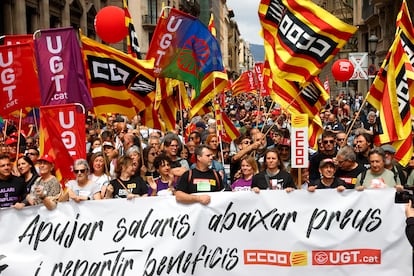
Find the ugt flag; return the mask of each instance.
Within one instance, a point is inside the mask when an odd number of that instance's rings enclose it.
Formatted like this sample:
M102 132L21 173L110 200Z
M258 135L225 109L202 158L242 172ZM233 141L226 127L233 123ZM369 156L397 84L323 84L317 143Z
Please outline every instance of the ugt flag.
M172 8L168 17L162 16L159 20L147 55L147 59L155 58L154 72L158 77L168 77L188 82L195 88L197 95L201 92L201 83L205 75L213 71L223 71L222 55L217 41L205 25L196 18L179 10Z

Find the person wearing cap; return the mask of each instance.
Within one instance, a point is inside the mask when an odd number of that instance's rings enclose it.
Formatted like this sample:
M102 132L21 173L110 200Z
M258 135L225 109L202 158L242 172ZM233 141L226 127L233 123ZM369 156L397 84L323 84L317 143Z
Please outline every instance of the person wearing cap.
M7 138L5 142L6 145L8 149L8 153L11 160L13 162L16 160L17 156L17 147L18 141L17 137L13 137Z
M51 210L56 208L58 200L62 192L62 189L60 184L56 177L53 175L54 163L54 159L49 155L47 154L38 159L40 176L31 187L30 193L26 196L26 200L28 204L24 203L26 205L35 205L44 204L47 209ZM25 206L19 206L18 210Z
M376 189L381 188L396 188L397 191L403 191L403 186L396 183L393 173L389 170L385 168L385 153L383 149L379 147L376 147L370 150L368 157L370 162L370 169L358 175L355 190L362 191L366 188Z
M103 151L107 160L108 160L109 166L109 173L112 179L116 178L115 171L118 155L118 151L114 149L116 148L115 147L113 143L109 141L106 141L102 143L102 145Z
M346 189L345 185L345 181L337 177L335 177L336 167L334 160L331 158L326 158L321 161L319 165L319 170L321 175L320 179L311 182L308 187L308 191L313 192L317 189L336 189L339 193Z
M286 138L282 138L279 143L277 147L278 151L279 149L281 161L283 162L285 167L287 171L290 171L291 167L291 143L290 139Z
M393 173L396 183L405 186L407 182L407 178L406 173L401 165L394 159L394 155L396 151L394 147L389 144L385 144L380 147L384 150L385 154L385 168L389 170Z
M13 207L17 204L23 200L26 194L26 186L23 178L12 175L12 164L9 156L5 154L0 154L0 208Z
M316 153L315 154L311 156L310 161L309 172L309 176L310 182L320 179L319 165L322 160L328 158L334 158L336 155L336 139L335 141L336 136L334 133L328 130L326 130L322 133L322 137L321 142L323 147Z

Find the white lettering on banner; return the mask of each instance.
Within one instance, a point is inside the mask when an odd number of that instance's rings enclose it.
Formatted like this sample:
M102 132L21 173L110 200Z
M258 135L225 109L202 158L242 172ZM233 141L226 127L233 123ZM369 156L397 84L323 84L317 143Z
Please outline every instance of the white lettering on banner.
M95 78L100 78L105 80L114 81L118 81L122 80L122 83L126 83L128 78L131 74L125 70L124 70L115 64L111 63L102 63L97 61L93 61L92 66Z
M16 85L12 84L15 82L16 76L16 75L13 68L7 68L13 64L13 52L8 50L7 55L7 62L3 56L3 52L1 55L0 53L0 67L6 69L1 70L0 76L1 82L3 85L3 91L7 93L9 102L6 107L7 108L12 106L17 103L17 99L13 101L13 90L16 89Z
M167 49L171 46L171 42L173 37L172 33L176 32L180 26L183 20L181 19L176 20L175 16L171 16L166 26L166 31L162 36L160 40L160 44L159 45L160 49L157 50L157 57L155 63L155 69L156 73L159 73L161 69L160 66L161 60L166 53L165 49Z
M65 77L65 75L61 74L64 68L64 64L62 58L56 54L60 54L62 51L62 39L59 35L55 37L56 39L56 47L54 48L52 41L52 36L46 36L46 43L47 49L50 53L56 55L49 58L49 68L52 74L51 81L55 83L55 91L54 96L50 100L53 101L67 99L67 93L64 91L62 91L62 86L61 84Z
M62 131L61 135L62 141L71 156L76 156L77 152L74 150L77 143L77 138L74 132L73 133L73 128L75 124L75 120L74 118L75 116L74 111L70 111L67 113L68 117L68 122L65 121L65 112L60 112L58 113L59 119L59 123L63 130L64 129L68 129L64 131Z
M140 275L145 276L168 275L232 275L245 276L255 274L267 276L274 275L290 276L339 275L369 276L412 275L411 248L404 235L404 205L394 204L394 189L355 191L317 190L314 194L302 189L288 193L281 191L263 191L259 194L247 192L211 193L211 203L206 206L199 204L178 204L173 197L153 197L130 200L118 199L96 201L60 203L54 211L48 211L44 206L28 207L22 210L0 209L0 237L2 241L0 251L1 276L28 275L40 276L45 275Z

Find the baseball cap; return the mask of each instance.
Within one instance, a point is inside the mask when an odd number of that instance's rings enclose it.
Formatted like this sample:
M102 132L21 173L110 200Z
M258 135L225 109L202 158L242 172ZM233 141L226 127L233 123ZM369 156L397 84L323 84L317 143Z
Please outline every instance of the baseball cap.
M47 154L45 155L43 155L40 159L39 157L38 161L45 161L51 164L55 163L54 162L54 161L53 157Z
M331 165L335 166L335 163L333 159L331 158L325 158L327 159L322 159L324 160L320 161L319 168L321 168L328 164L333 164Z
M11 145L18 142L18 139L14 138L16 137L11 137L7 139L6 138L5 144L7 145Z
M291 142L290 139L286 138L282 138L279 143L279 145L284 146L289 146L289 147L291 146Z
M391 145L389 144L385 144L380 147L385 151L383 152L388 152L392 154L395 154L396 152L395 148Z
M104 143L103 141L102 147L108 146L114 148L115 148L113 144L111 142L107 141L105 141Z

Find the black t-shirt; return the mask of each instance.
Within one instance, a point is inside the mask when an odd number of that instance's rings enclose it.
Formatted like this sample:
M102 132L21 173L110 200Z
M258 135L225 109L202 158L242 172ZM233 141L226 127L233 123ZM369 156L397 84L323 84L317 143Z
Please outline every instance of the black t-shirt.
M308 186L316 186L316 189L332 189L336 188L340 186L342 186L346 187L346 185L345 181L337 177L334 177L334 181L333 182L330 186L325 186L327 185L322 184L321 179L319 179L309 184L311 185Z
M296 186L292 177L288 172L284 171L279 171L276 175L270 176L268 176L268 181L266 176L267 172L266 171L262 171L262 172L253 176L252 181L251 187L257 187L260 189L274 189L279 190L287 188L287 187L296 188Z
M141 196L145 194L148 194L148 187L144 180L140 177L134 176L127 181L123 181L119 178L111 180L110 183L113 187L114 188L113 197L116 198L126 198L128 193L129 191L129 193L136 194ZM128 190L128 192L127 192L123 186L119 183L120 180L123 184Z
M348 189L354 189L357 180L357 176L362 172L366 170L366 169L362 164L358 164L358 166L354 169L350 171L347 171L339 169L336 171L335 176L340 178L340 179L344 180L346 185L344 186Z
M11 175L7 180L0 180L0 208L9 207L14 204L23 200L27 192L26 191L26 186L23 179L22 178Z
M211 169L207 171L200 171L196 168L186 171L178 180L176 190L182 191L189 194L193 193L202 192L214 192L222 190L224 187L220 176ZM191 171L191 177L189 175Z

